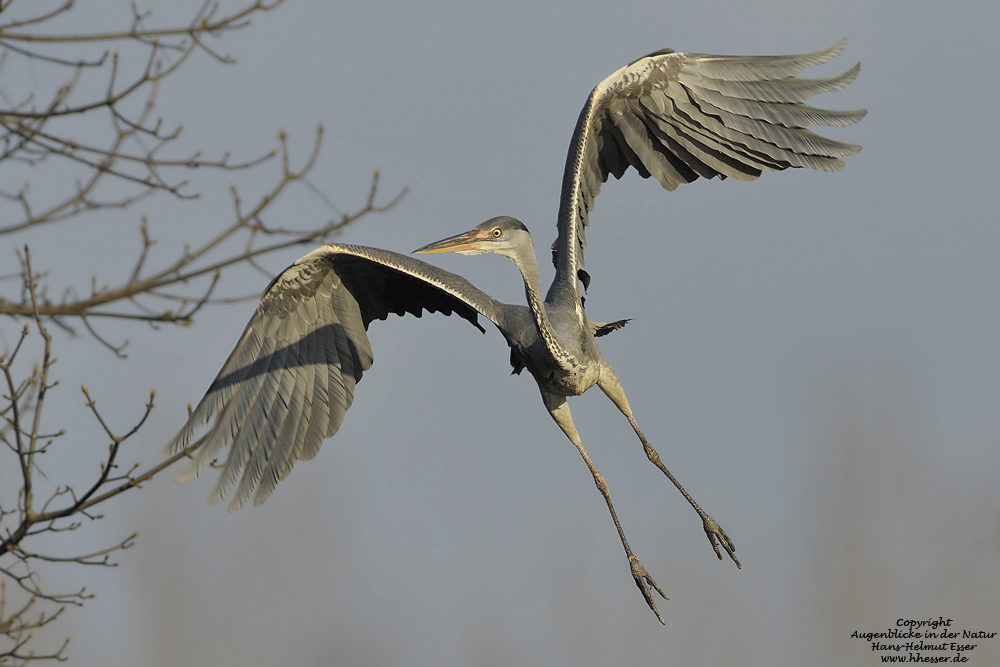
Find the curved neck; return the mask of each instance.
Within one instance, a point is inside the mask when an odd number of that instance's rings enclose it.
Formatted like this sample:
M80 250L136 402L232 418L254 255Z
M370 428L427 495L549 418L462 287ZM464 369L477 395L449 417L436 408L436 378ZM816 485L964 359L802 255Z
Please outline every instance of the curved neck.
M578 362L559 342L549 320L542 295L537 263L533 246L530 242L509 250L506 254L516 265L522 276L529 308L532 314L538 333L551 357L559 367L568 372L572 370L578 366Z

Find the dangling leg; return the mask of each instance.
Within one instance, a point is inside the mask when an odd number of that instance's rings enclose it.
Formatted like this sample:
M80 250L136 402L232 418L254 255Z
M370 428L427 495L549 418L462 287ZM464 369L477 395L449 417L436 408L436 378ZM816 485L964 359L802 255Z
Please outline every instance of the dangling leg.
M664 465L655 449L649 444L641 431L634 418L626 396L619 379L613 369L607 362L603 361L598 381L598 385L626 417L642 443L648 459L664 473L688 501L702 519L706 534L716 554L721 561L722 557L719 547L719 542L740 569L740 563L735 554L735 547L724 531L717 522L705 513Z
M543 401L550 414L581 454L591 472L597 486L606 502L629 560L633 578L643 595L647 603L660 622L664 624L651 594L650 585L665 599L668 598L640 563L638 558L632 553L611 501L608 486L603 477L595 467L586 451L574 426L566 397L550 394L542 390Z

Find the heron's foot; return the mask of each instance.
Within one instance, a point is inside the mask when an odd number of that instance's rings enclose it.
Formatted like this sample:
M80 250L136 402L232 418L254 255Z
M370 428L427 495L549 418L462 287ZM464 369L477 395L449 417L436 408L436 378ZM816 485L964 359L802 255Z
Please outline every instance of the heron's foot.
M720 543L739 569L741 569L741 563L735 555L735 546L732 541L718 523L706 514L702 514L704 529L709 540L715 552L721 561L723 558L719 548Z
M646 570L640 563L638 558L633 554L629 554L629 560L633 577L636 583L643 595L649 607L654 613L661 624L665 624L657 609L656 605L651 594L651 587L657 591L664 599L669 599L656 583Z

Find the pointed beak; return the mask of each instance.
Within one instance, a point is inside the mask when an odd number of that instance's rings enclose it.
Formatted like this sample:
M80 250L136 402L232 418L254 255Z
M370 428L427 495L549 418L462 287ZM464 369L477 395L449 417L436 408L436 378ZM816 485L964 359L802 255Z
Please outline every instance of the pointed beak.
M488 233L477 229L473 230L426 245L417 249L413 252L417 254L428 254L452 252L463 253L476 253L481 252L482 242L493 239Z

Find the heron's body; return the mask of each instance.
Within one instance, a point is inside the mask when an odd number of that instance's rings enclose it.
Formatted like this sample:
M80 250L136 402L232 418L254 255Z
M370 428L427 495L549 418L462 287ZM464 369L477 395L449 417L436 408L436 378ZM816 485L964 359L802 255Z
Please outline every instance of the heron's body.
M625 415L648 456L693 506L718 557L720 544L739 567L731 540L678 483L639 429L615 371L601 355L596 338L623 326L627 319L605 324L588 319L582 294L591 280L584 268L585 230L595 197L610 175L620 178L630 166L669 190L703 176L754 180L763 172L800 166L833 172L844 165L839 158L859 151L861 147L828 139L805 129L810 125L844 125L860 121L865 111L829 111L802 104L815 94L842 89L857 76L858 67L825 79L800 79L795 76L808 66L828 61L842 49L844 42L824 50L793 56L744 57L655 52L617 71L594 88L578 120L566 162L553 256L557 273L543 298L534 246L525 225L510 217L493 218L465 233L425 246L416 252L496 253L511 258L523 276L527 306L499 303L461 277L406 255L362 246L328 244L304 256L272 281L230 358L167 451L198 450L182 479L194 479L229 447L229 454L209 502L221 500L235 487L231 510L253 497L255 505L264 502L297 461L314 457L324 439L335 434L353 400L354 387L374 361L366 331L371 322L391 314L455 313L483 330L477 317L484 316L498 328L508 344L514 374L527 369L537 383L546 409L583 457L611 513L630 564L632 576L658 618L650 587L663 594L632 552L612 504L608 486L591 461L572 422L566 397L581 395L596 384ZM215 420L205 437L191 445L196 427Z

